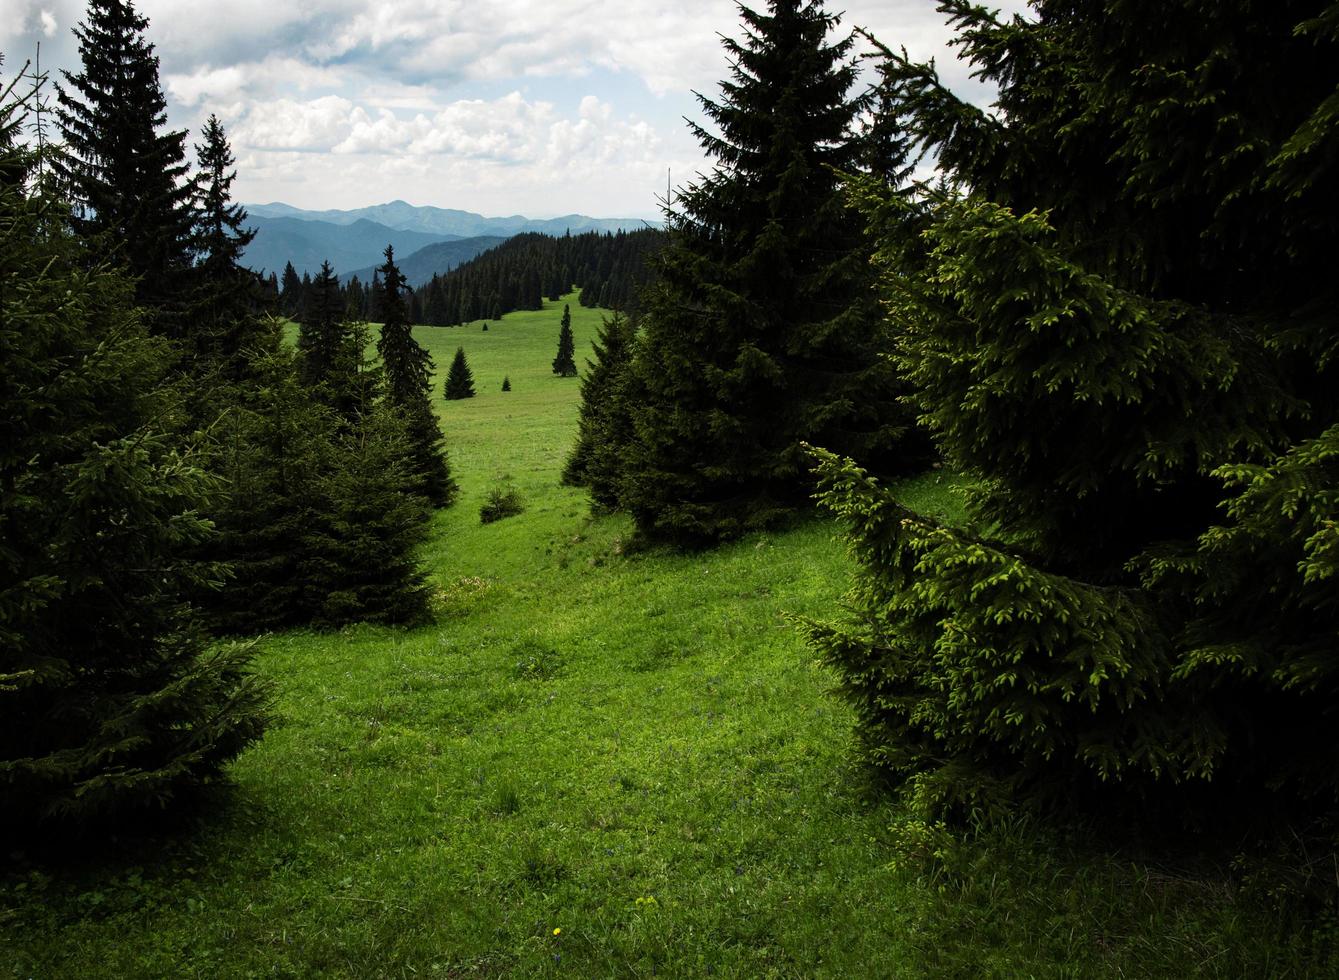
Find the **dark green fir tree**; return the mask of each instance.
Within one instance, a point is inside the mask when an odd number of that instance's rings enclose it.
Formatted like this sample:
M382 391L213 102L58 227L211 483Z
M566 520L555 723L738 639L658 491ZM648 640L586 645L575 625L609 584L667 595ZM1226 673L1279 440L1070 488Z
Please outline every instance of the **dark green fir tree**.
M57 115L66 148L57 165L73 198L75 228L100 252L124 263L136 282L136 301L149 309L152 328L174 336L182 336L192 320L194 278L191 274L195 187L187 172L185 131L166 131L166 104L159 80L157 55L144 35L148 23L128 0L90 0L84 20L76 29L82 68L76 73L62 72L66 83L58 88Z
M285 266L280 283L280 309L283 315L291 319L296 319L301 317L303 297L303 286L301 278L297 273L290 260Z
M574 358L575 354L574 340L571 327L570 307L565 304L559 332L557 353L552 363L552 372L562 377L575 377L578 373Z
M134 819L219 778L224 766L265 731L270 694L250 671L251 649L238 644L207 645L199 618L184 597L217 578L218 571L187 557L213 533L202 512L215 487L194 451L162 428L179 410L166 380L172 359L162 340L149 337L135 308L134 285L71 236L54 199L30 200L34 157L16 144L24 110L12 104L0 107L0 386L6 396L0 419L0 800L0 823L16 842L21 828L108 835L117 820Z
M300 357L299 374L303 383L310 388L317 388L328 383L344 343L346 311L338 280L330 263L325 261L313 280L301 315L297 346Z
M808 505L812 488L803 442L829 443L883 473L923 464L927 453L896 398L902 389L886 357L887 328L877 300L862 219L848 205L837 173L857 169L867 157L856 123L868 100L851 95L858 73L852 36L828 40L839 22L816 1L772 0L763 14L741 6L746 39L724 41L733 70L717 101L699 97L715 132L693 123L692 130L716 166L667 208L669 243L660 253L658 284L644 302L638 363L637 439L629 454L623 496L643 536L689 545L703 545L773 524Z
M904 779L918 800L967 810L1028 795L1060 802L1118 799L1147 813L1209 805L1216 819L1304 801L1331 809L1339 796L1339 757L1332 751L1339 605L1334 602L1339 511L1339 324L1331 257L1339 253L1339 117L1333 113L1337 7L1252 0L1217 10L1209 32L1197 1L1105 7L1041 0L1030 18L997 22L983 6L946 1L966 54L999 89L999 112L989 114L951 95L929 67L886 52L885 101L946 172L948 185L911 198L870 180L859 191L874 227L900 367L947 463L969 477L970 528L947 526L904 509L849 461L823 455L823 495L848 522L862 574L848 622L809 628L813 642L840 673L871 758Z
M630 373L635 341L635 327L620 313L616 312L605 320L594 345L595 360L587 362L587 372L582 381L577 441L565 464L562 479L565 484L588 487L595 509L614 510L620 506L624 464L629 446L633 440L631 385L633 381Z
M380 284L381 333L377 348L383 364L387 404L404 420L412 452L411 470L415 475L418 491L433 507L447 506L455 497L456 485L450 474L444 439L430 400L432 365L431 356L413 337L404 301L405 279L395 263L392 246L385 250L386 262L374 277L374 289Z
M449 370L447 379L444 384L444 399L449 400L455 400L474 397L475 393L472 373L468 365L463 347L458 347Z
M512 387L508 376L504 376L501 390L504 392L510 392L512 389Z
M199 165L198 196L196 202L197 295L185 333L195 354L203 361L193 373L198 374L209 365L218 367L228 377L237 377L245 361L245 350L263 336L261 283L255 273L241 265L243 253L257 233L245 227L246 211L232 200L231 188L236 177L235 162L225 131L216 116L210 114L203 131L204 142L196 147Z

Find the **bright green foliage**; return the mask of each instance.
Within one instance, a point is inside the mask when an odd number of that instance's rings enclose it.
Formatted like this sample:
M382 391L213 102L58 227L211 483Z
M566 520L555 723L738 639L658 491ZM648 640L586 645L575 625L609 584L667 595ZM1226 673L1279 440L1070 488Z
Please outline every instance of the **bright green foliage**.
M207 584L218 572L185 556L212 535L200 509L214 487L195 454L162 428L180 409L163 385L171 360L162 342L149 339L133 306L134 286L74 243L54 201L27 201L22 190L32 160L11 148L22 113L12 105L0 109L0 384L5 410L0 420L0 800L0 823L10 828L40 822L106 829L108 819L166 805L175 795L217 778L222 767L264 732L268 690L249 673L251 649L240 645L206 646L198 618L182 596Z
M823 499L846 518L863 568L852 624L810 629L810 636L840 672L874 759L913 781L930 801L975 803L1024 788L1073 796L1114 786L1150 799L1175 782L1248 797L1264 785L1332 797L1339 778L1324 732L1339 688L1331 654L1339 627L1327 565L1336 506L1333 453L1339 402L1332 256L1339 251L1339 187L1321 149L1339 137L1332 105L1339 4L1314 21L1316 4L1241 2L1211 13L1198 1L1110 6L1042 1L1035 22L995 23L981 7L947 2L969 56L1001 87L998 118L954 99L927 68L887 53L884 93L902 128L934 150L953 183L910 199L866 179L856 192L877 236L898 366L914 388L912 399L948 462L971 476L974 532L949 530L895 508L849 464L822 455ZM1189 794L1163 794L1180 806Z
M128 0L90 0L84 21L75 30L82 64L79 73L62 72L67 87L58 87L58 117L67 155L58 160L58 167L73 196L75 227L101 253L125 262L136 281L136 301L152 310L153 328L178 336L187 329L193 277L190 272L194 217L192 203L195 191L185 161L186 131L159 132L166 124L166 103L161 89L154 46L143 38L148 23Z
M861 222L839 188L838 171L855 171L868 156L854 128L864 100L850 96L857 74L852 37L826 42L838 21L815 2L772 0L766 14L741 7L747 38L723 42L733 67L718 102L700 99L719 135L693 124L693 131L716 165L709 175L680 193L676 211L666 214L671 239L659 258L660 281L645 299L638 372L637 444L630 455L624 496L642 534L686 544L709 543L774 523L806 505L812 489L800 445L804 439L830 445L883 472L923 460L919 452L905 455L906 416L893 401L897 391L892 365L878 353L885 344Z
M570 306L565 305L559 335L557 353L552 363L552 372L562 377L575 377L578 373L574 358L574 341L571 326Z
M389 406L403 418L410 442L412 457L411 469L415 476L419 493L434 507L445 507L455 498L456 486L451 476L442 433L430 401L432 362L428 352L413 338L404 299L405 281L394 261L393 250L389 245L385 252L387 263L380 268L379 313L383 322L377 349L381 357ZM377 291L378 278L374 278L374 296Z
M448 400L456 400L474 397L476 393L473 384L473 376L468 364L463 347L458 347L451 364L444 386L444 398Z
M563 470L563 483L589 488L593 505L598 509L612 510L618 508L627 449L634 437L629 389L631 384L630 371L636 336L635 327L620 313L616 312L605 320L594 346L595 360L587 362L588 370L581 384L581 402L577 440Z

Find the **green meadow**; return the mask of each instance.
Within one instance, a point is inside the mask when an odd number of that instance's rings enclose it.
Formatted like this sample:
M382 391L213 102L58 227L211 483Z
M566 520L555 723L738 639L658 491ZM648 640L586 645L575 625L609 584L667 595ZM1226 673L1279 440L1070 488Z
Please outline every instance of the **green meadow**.
M234 784L198 822L164 840L122 839L108 856L57 863L18 852L0 879L0 977L979 977L1316 976L1329 970L1333 930L1295 925L1270 894L1216 863L1098 847L1081 829L1045 830L1027 822L959 836L902 815L854 761L851 712L827 692L835 681L800 642L787 616L833 616L852 573L836 524L820 518L700 555L624 551L631 525L622 516L591 518L583 492L557 485L574 434L580 384L551 374L562 303L490 324L416 330L438 365L437 401L461 495L437 516L424 560L438 591L436 622L410 631L368 627L261 637L257 664L278 690L277 724L229 769ZM952 477L933 472L900 488L916 506L956 515ZM458 345L466 349L478 396L446 403L439 383ZM482 525L478 508L495 486L520 491L524 513ZM570 298L579 365L583 366L602 315Z

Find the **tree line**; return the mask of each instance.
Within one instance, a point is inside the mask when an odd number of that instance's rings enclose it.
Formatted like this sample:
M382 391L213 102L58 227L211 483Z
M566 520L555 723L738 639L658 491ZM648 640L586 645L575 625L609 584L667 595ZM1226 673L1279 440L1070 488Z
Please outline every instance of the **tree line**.
M1339 571L1339 305L1329 268L1339 250L1338 116L1333 109L1339 5L1321 2L1241 2L1207 12L1197 0L1119 5L1039 0L1028 17L1001 18L967 0L942 0L960 52L999 93L988 113L948 91L933 68L859 33L840 34L819 1L771 0L763 13L743 8L745 39L724 41L733 74L693 128L714 169L680 192L639 318L609 318L584 381L579 435L564 478L589 488L594 506L629 511L642 541L701 548L794 518L814 494L845 521L860 575L841 615L800 625L812 646L837 672L870 762L888 772L922 813L983 813L1025 800L1182 816L1278 812L1327 812L1339 791L1339 760L1329 740L1339 688L1336 575ZM958 527L899 505L887 482L934 460L965 478L969 523ZM857 44L872 55L877 84L857 86Z
M496 320L516 310L542 310L545 299L555 301L577 286L580 305L634 311L640 291L648 280L649 261L664 233L650 228L632 232L588 232L557 237L536 233L520 234L414 289L405 287L406 304L411 323L435 326L456 326L479 320ZM263 297L285 316L300 321L316 282L310 274L299 275L290 261L280 275L272 273L261 282ZM355 275L339 286L342 305L353 317L380 323L385 289L380 270L365 284Z

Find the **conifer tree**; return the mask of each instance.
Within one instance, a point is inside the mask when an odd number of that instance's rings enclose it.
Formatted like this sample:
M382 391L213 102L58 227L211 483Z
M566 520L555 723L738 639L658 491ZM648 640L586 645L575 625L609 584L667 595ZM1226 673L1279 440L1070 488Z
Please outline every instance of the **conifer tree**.
M587 372L582 381L577 441L565 464L562 480L565 484L589 487L594 508L606 510L616 510L620 504L625 456L633 438L631 384L630 370L635 342L635 327L620 313L616 312L604 321L594 346L595 360L587 362Z
M152 311L152 325L168 334L180 336L187 324L193 281L190 273L194 218L191 204L195 191L186 162L186 131L161 132L166 124L166 104L159 81L158 60L144 35L148 22L128 0L89 0L85 20L75 29L82 65L78 73L62 72L66 84L58 87L57 115L66 147L59 167L74 199L74 223L79 233L96 244L98 251L125 262L131 275L137 279L135 300Z
M415 491L419 479L412 469L413 448L405 421L384 403L357 417L337 443L338 461L318 482L318 494L330 504L322 520L308 529L305 543L314 554L304 576L315 602L311 620L317 625L332 627L355 621L410 624L427 619L429 590L417 553L427 537L429 513L423 497Z
M924 447L908 437L909 416L894 400L900 390L891 364L880 355L887 331L878 307L861 220L847 204L836 172L857 170L866 155L855 122L866 101L850 94L857 77L851 36L827 42L840 19L825 13L820 2L772 0L763 14L741 6L746 37L723 42L734 66L717 102L698 97L717 133L689 124L716 168L679 194L678 211L666 211L670 238L658 265L660 280L645 302L638 365L643 402L636 410L637 439L629 454L624 498L643 536L699 546L774 523L807 504L812 489L801 444L809 440L837 446L883 473L924 463Z
M301 316L297 347L300 356L299 375L303 383L310 388L316 388L328 381L342 345L346 310L340 293L338 280L330 263L325 260L310 288L309 295Z
M888 302L899 341L893 349L946 461L971 477L973 529L948 527L904 509L848 461L822 455L825 499L848 520L862 571L851 622L809 627L810 638L841 673L871 758L904 778L920 800L977 807L1028 792L1072 802L1088 792L1183 807L1191 797L1244 804L1313 797L1332 807L1339 792L1339 762L1327 746L1339 679L1332 654L1339 609L1333 601L1339 417L1338 323L1328 256L1339 253L1339 193L1333 154L1339 123L1332 110L1339 33L1304 4L1247 2L1218 10L1208 32L1198 2L1159 3L1155 20L1137 6L1097 7L1042 0L1033 21L996 22L983 7L946 2L968 55L1000 87L999 114L989 115L946 92L931 68L886 51L887 101L946 172L950 184L915 199L868 180L858 191L878 236Z
M301 314L303 294L303 287L302 282L290 260L285 266L282 276L280 288L280 304L283 315L290 318L298 318Z
M448 376L444 385L444 398L448 400L458 400L475 396L472 373L468 365L463 347L458 347L449 370Z
M446 506L453 500L456 488L450 474L443 436L430 401L432 363L428 352L414 340L403 300L404 278L394 261L393 250L389 245L385 251L386 261L374 278L374 288L381 286L380 312L383 323L377 347L383 366L388 404L404 421L413 454L411 469L416 476L419 493L434 507Z
M241 265L242 254L257 233L244 227L246 210L232 202L231 185L236 178L235 163L223 126L212 113L204 126L204 143L196 147L200 172L196 208L196 236L198 292L186 331L196 353L234 377L241 368L244 350L264 329L258 312L261 305L260 285L256 274Z
M508 375L504 377L501 390L504 392L508 392L512 390Z
M7 407L0 419L0 796L0 825L12 834L38 823L105 833L111 819L141 814L218 777L222 767L265 731L270 695L250 671L250 649L236 644L207 647L198 617L183 597L216 577L216 570L188 560L186 553L213 533L200 511L215 489L194 451L163 429L177 411L176 399L164 382L172 360L162 340L150 338L134 305L134 286L71 236L56 202L26 197L34 157L16 146L22 106L0 105L0 387Z
M552 372L562 377L575 377L578 373L574 358L575 353L574 342L571 325L570 307L565 304L561 323L556 356L552 363Z

